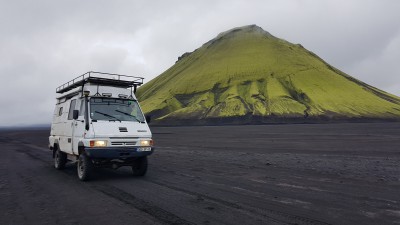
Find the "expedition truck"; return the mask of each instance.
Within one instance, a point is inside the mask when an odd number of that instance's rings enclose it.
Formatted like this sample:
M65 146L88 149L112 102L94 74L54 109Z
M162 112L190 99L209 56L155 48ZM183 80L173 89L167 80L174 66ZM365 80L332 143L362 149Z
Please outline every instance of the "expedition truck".
M148 125L150 118L144 116L135 95L137 87L143 84L143 78L123 75L90 71L56 88L57 98L49 139L49 147L53 154L55 168L59 170L63 169L68 161L77 162L77 175L81 181L89 180L95 167L107 167L116 169L122 166L130 166L134 176L144 176L147 170L147 156L151 155L154 151L152 135Z

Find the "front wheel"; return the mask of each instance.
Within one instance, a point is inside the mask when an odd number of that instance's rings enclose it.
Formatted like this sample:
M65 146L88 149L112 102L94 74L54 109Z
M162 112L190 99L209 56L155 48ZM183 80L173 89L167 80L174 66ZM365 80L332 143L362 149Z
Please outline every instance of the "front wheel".
M67 161L67 157L66 153L65 153L61 151L59 150L61 149L57 149L56 151L55 149L54 158L54 166L57 170L61 170L65 168L65 165Z
M89 157L84 153L83 153L79 155L77 166L77 171L78 177L81 181L85 181L89 180L92 174L93 170L93 165Z
M137 158L132 166L132 171L134 176L144 176L146 174L148 165L147 157L145 156L143 157Z

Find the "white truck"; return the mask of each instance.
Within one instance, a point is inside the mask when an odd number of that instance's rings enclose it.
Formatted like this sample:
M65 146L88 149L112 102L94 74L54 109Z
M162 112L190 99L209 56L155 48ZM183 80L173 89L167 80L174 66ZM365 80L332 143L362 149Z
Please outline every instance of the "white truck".
M60 170L64 168L68 161L77 162L77 173L80 180L84 181L90 179L95 167L108 167L116 169L122 166L130 166L134 176L145 176L147 169L147 156L152 154L154 150L152 136L148 125L150 118L144 116L134 94L138 86L143 85L143 78L123 75L90 71L56 88L57 98L49 139L49 147L53 154L55 168Z

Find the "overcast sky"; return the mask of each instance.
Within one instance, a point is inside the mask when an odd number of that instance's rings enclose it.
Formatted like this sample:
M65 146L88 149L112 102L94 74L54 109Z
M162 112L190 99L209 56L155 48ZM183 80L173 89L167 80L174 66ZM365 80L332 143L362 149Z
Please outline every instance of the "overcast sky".
M309 50L314 52L330 64L351 75L369 84L396 95L400 96L400 1L394 0L260 0L192 1L188 0L130 1L74 1L38 0L32 1L0 0L0 97L1 109L0 126L40 124L50 124L55 102L55 88L77 76L91 70L141 76L145 77L145 82L157 76L174 64L178 57L185 52L192 51L225 30L244 25L256 24L273 35L294 43L299 43Z

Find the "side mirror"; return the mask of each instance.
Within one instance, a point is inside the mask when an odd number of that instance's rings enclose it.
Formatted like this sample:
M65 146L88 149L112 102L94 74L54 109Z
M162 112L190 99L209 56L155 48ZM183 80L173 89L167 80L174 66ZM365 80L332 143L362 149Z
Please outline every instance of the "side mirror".
M147 115L145 118L147 123L149 124L151 121L151 116Z
M73 119L76 120L78 119L79 115L79 110L73 110Z

